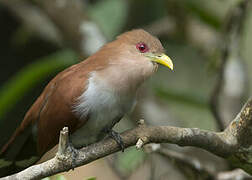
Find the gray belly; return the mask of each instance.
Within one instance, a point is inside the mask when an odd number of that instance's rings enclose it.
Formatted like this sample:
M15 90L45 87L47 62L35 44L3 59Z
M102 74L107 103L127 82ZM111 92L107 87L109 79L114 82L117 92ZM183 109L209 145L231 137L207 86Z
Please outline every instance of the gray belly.
M74 147L83 147L98 141L105 137L107 133L107 130L113 128L114 125L126 114L131 110L135 103L134 97L133 99L129 99L123 103L120 100L120 103L116 102L104 104L92 109L89 112L89 118L87 122L80 128L74 133L70 137Z
M70 138L72 142L75 147L81 147L95 142L99 140L105 136L104 130L107 128L111 128L118 120L131 110L135 103L135 94L133 94L129 91L124 91L124 93L120 93L122 92L119 87L115 87L105 80L94 71L90 76L88 81L88 85L85 91L78 99L78 103L74 108L74 112L79 119L85 121L88 116L87 122L80 128L73 133Z

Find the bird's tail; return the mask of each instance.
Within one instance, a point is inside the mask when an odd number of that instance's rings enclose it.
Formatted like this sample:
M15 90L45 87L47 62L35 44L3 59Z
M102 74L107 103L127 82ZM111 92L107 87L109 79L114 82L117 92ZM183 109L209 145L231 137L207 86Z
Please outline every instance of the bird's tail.
M29 127L31 128L27 128L24 132L22 129L18 128L11 137L9 141L0 149L0 177L6 176L17 172L22 170L26 168L37 161L38 160L35 141L34 140L31 133L32 127Z

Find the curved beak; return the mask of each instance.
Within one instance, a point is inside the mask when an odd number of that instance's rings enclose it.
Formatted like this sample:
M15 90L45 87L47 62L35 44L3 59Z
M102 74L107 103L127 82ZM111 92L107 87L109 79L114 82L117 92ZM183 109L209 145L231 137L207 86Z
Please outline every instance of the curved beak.
M150 58L150 60L157 63L165 66L171 69L172 71L173 69L173 64L172 60L165 54L163 53L157 54L153 53L149 53L145 55Z

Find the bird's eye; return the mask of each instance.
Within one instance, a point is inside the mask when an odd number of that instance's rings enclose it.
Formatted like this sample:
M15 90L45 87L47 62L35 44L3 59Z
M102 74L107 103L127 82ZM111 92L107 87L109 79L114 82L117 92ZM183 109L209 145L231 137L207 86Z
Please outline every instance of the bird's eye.
M144 43L138 43L136 46L137 49L142 53L144 53L148 51L149 50L146 44Z

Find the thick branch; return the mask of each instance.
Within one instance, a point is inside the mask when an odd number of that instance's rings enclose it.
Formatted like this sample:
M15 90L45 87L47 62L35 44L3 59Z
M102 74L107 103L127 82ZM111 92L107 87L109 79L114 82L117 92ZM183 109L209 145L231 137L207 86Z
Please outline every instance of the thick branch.
M232 160L231 162L240 162L239 166L251 174L252 172L251 156L252 152L252 98L243 108L242 110L235 119L228 127L225 131L220 133L192 128L184 128L165 126L146 126L141 123L137 128L125 132L121 135L126 147L135 145L139 139L142 139L146 145L146 143L170 143L177 144L181 146L193 146L202 148L224 158ZM49 161L30 167L23 171L8 177L2 178L3 179L36 179L46 177L60 172L67 171L76 167L87 164L95 160L106 156L120 150L120 146L113 140L109 138L78 150L74 150L75 156L77 158L72 159L71 153L73 153L72 148L68 148L68 151L66 151L65 158L62 158L62 153Z
M182 146L192 146L201 147L209 150L216 154L223 156L227 156L233 148L226 148L230 146L222 146L227 143L221 138L221 134L197 129L181 128L172 127L168 126L161 126L157 127L139 127L132 130L127 131L121 135L126 147L135 145L138 139L142 137L146 137L146 143L154 142L155 143L160 143L165 142L178 144ZM14 175L2 179L36 179L46 177L60 172L67 171L73 168L71 163L68 161L63 161L59 160L56 155L56 157L44 163L30 167L23 171ZM78 151L75 162L76 166L80 166L88 163L118 151L121 149L114 140L110 139L106 139L98 143L83 148Z

